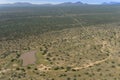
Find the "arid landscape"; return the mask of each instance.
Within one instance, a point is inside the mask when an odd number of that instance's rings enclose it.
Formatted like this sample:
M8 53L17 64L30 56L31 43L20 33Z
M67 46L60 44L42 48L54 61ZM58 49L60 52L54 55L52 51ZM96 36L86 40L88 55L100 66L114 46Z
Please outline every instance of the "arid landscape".
M0 80L120 80L120 14L119 16L120 10L120 5L76 5L78 6L72 5L56 5L52 6L47 6L17 7L9 7L0 8Z

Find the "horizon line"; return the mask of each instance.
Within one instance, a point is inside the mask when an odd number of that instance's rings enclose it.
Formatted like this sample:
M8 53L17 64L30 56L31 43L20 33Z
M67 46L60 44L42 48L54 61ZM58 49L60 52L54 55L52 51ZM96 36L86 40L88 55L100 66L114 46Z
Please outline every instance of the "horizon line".
M31 2L23 1L25 2L22 1L20 2L12 2L4 3L0 3L1 4L10 4L21 3L25 3L36 4L40 5L38 4L54 4L52 5L57 4L68 3L69 1L67 2L45 2L39 3L41 2L37 3ZM85 3L81 1L71 2L71 0L70 3L82 2L80 3L87 4L96 4L109 3L113 2L114 1L109 2L105 2L97 3L86 3L88 2ZM115 1L117 2L114 3L120 3L120 2Z

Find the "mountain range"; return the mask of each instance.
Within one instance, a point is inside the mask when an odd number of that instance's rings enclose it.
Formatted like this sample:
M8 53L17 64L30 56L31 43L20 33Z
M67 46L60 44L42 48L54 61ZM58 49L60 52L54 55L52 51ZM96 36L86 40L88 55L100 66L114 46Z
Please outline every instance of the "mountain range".
M0 4L0 6L6 7L9 6L7 7L12 6L45 6L54 5L52 4L34 4L27 2L15 2L17 3L7 4ZM83 3L79 1L74 3L70 2L66 2L58 4L54 4L57 5L63 5L61 6L68 5L93 5L91 4ZM105 2L100 5L120 5L120 2L108 2L110 3Z
M103 2L102 5L120 5L120 2L112 2L106 3L108 2Z

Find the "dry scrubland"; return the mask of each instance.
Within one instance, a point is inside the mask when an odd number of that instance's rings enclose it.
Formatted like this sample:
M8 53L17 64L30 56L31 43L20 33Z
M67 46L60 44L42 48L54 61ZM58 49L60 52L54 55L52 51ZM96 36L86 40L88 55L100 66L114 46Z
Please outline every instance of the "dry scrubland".
M65 29L57 31L52 31L36 36L35 35L26 37L27 38L12 40L4 41L0 41L0 50L2 54L1 53L0 60L0 80L52 80L120 80L120 24L118 23L109 24L103 24L94 26L90 26L74 28ZM36 59L36 61L31 63L34 63L26 66L21 66L23 65L22 63L28 59L24 59L22 60L20 59L21 55L24 56L24 53L32 53L32 51L35 55ZM34 58L34 55L31 57Z
M0 7L0 80L120 80L120 42L120 5L88 5L55 5L43 6L9 7Z

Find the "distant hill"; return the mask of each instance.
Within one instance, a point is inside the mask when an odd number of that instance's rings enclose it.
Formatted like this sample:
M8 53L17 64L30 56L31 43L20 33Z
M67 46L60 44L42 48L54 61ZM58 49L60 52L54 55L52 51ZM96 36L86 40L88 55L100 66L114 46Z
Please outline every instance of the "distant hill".
M0 6L50 6L54 4L34 4L26 2L15 2L17 3L9 4L0 4ZM56 5L63 5L61 6L66 5L83 5L85 4L79 1L74 3L70 2L66 2L58 4Z
M53 4L34 4L26 2L16 2L18 3L8 4L0 4L0 7L20 7L33 6L51 6Z
M104 5L120 5L120 2L108 2L110 3L105 2L101 4Z
M9 4L0 4L0 6L6 7L9 6L7 7L12 6L32 6L33 4L26 2L15 2L17 3Z
M33 4L26 2L16 2L18 3L14 3L13 5L18 6L26 6L33 5Z
M34 4L27 2L18 2L14 3L10 4L11 3L7 4L0 4L0 8L1 6L4 7L15 7L13 6L17 7L16 6L20 7L29 6L52 6L53 4L48 3L50 4ZM83 5L93 5L91 4L84 3L80 1L76 2L72 3L74 2L66 2L58 4L55 5L64 6L70 6ZM106 2L104 2L100 5L120 5L120 2L108 2L110 3Z
M84 5L84 3L83 3L79 1L80 2L71 3L73 2L67 2L59 4L60 5Z

